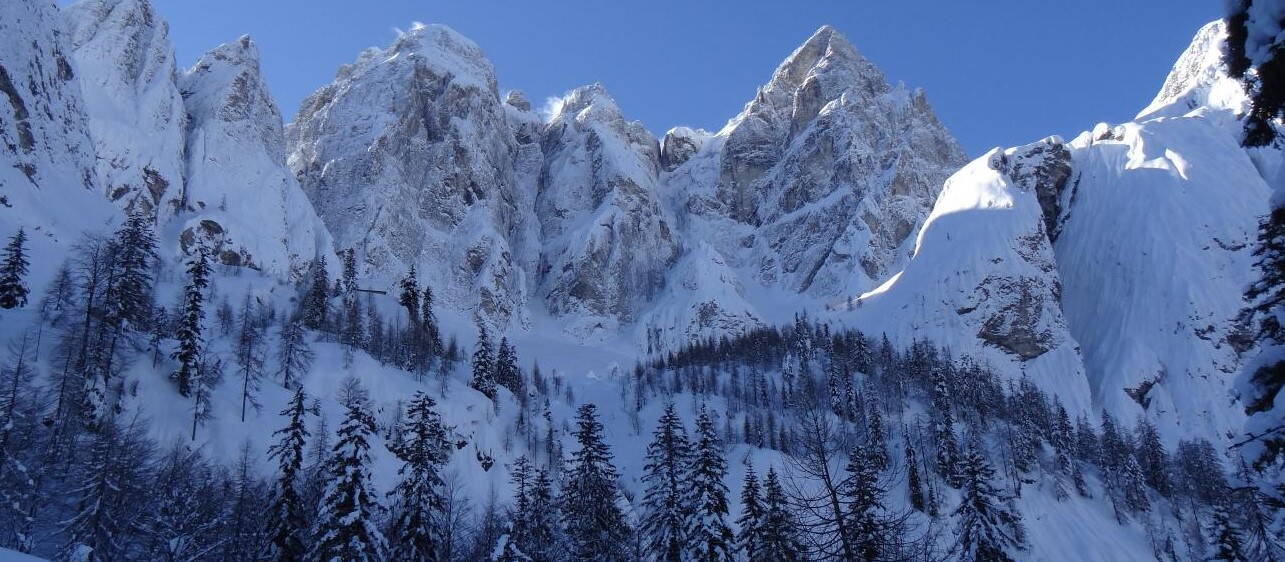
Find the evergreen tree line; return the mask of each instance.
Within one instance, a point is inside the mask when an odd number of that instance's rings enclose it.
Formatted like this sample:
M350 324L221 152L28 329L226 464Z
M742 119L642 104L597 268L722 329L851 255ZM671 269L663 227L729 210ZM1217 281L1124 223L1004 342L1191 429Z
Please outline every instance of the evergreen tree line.
M886 559L931 559L944 555L928 551L930 539L949 526L955 540L948 556L966 560L1020 559L1027 539L1014 500L1034 488L1060 499L1098 497L1109 503L1121 525L1132 521L1144 527L1158 559L1207 559L1228 551L1249 560L1285 560L1278 518L1282 504L1252 485L1256 474L1204 440L1185 441L1168 450L1155 426L1141 416L1130 427L1103 411L1096 420L1069 414L1066 407L1027 379L1005 382L983 364L920 341L901 351L885 338L873 339L857 330L837 331L799 315L791 326L759 328L740 337L696 342L649 359L634 370L632 407L681 393L723 398L727 405L721 436L725 441L778 450L791 459L784 468L788 476L833 485L788 491L808 556L825 560ZM854 484L878 515L859 525L845 516L844 483ZM877 554L859 554L872 543L883 543ZM904 503L915 513L889 511ZM888 502L890 494L903 494L904 501ZM947 498L962 496L966 501L946 504Z

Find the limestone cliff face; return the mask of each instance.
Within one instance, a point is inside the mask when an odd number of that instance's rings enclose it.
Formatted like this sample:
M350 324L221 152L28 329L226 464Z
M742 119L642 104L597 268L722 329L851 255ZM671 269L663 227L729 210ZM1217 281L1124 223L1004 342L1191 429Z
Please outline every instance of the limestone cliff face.
M83 0L68 7L64 13L67 22L84 98L90 133L96 147L96 167L104 194L126 212L140 212L164 221L178 212L184 181L185 109L178 85L174 50L168 36L168 26L147 0Z
M260 73L258 48L248 36L212 49L179 78L189 118L186 134L186 177L177 224L179 250L187 254L197 242L208 246L223 264L264 269L284 278L299 278L318 252L330 252L330 237L285 162L285 141L281 116Z
M357 248L365 274L391 283L413 265L439 292L441 301L454 308L473 309L503 325L524 314L527 295L526 276L512 243L522 220L516 203L514 166L518 148L496 89L494 70L475 44L444 26L417 26L386 48L366 50L355 62L341 68L335 80L309 97L288 129L290 165L340 248Z

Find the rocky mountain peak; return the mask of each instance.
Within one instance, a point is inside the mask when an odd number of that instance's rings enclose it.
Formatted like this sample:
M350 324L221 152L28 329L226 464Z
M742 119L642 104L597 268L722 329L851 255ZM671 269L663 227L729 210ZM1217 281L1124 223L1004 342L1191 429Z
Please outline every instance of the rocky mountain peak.
M447 26L439 24L424 24L416 22L411 26L410 30L399 34L396 40L383 52L384 62L391 62L403 57L423 63L427 68L440 76L449 76L456 82L474 81L498 99L498 91L494 68L477 44Z
M1158 93L1149 105L1140 112L1135 119L1140 120L1163 116L1177 116L1201 107L1214 107L1240 112L1247 108L1248 100L1239 81L1230 77L1223 59L1223 50L1227 35L1226 22L1220 19L1206 24L1197 32L1192 41L1175 63Z
M778 66L771 79L747 109L765 110L769 109L791 124L790 135L798 133L806 122L815 117L824 103L836 99L849 90L860 90L866 95L879 94L889 89L886 79L879 69L867 61L845 37L831 26L825 25L819 29ZM755 104L768 107L754 108Z
M505 100L505 104L514 108L520 111L531 111L531 106L530 102L522 91L518 90L511 90L506 95Z

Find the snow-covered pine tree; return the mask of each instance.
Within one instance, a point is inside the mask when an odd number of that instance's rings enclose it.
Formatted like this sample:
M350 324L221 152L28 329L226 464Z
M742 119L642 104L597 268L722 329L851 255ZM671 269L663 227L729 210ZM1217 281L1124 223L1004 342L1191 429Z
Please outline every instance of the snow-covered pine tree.
M307 559L320 562L375 562L384 560L387 548L386 541L377 524L379 505L371 488L371 461L369 440L375 431L374 421L361 402L349 406L344 420L340 426L330 462L330 481L321 504L313 543Z
M26 253L26 233L21 228L11 237L3 252L3 260L0 264L0 308L8 309L19 308L26 306L29 291L25 279L28 272L29 262Z
M399 481L389 495L394 500L393 521L390 529L391 555L393 560L411 560L434 561L442 559L441 537L437 522L444 513L443 482L440 471L449 458L452 448L433 399L422 392L417 392L408 404L403 446L392 452L404 462L399 471Z
M1226 3L1227 37L1224 62L1230 75L1243 81L1250 101L1248 114L1244 116L1244 137L1241 142L1245 147L1267 146L1280 137L1276 124L1285 108L1285 55L1281 54L1283 41L1273 27L1280 24L1269 17L1252 17L1257 12L1263 14L1279 14L1281 9L1277 0L1239 0ZM1251 33L1252 28L1262 29L1257 33Z
M1087 491L1083 477L1078 468L1078 461L1074 459L1074 431L1067 411L1062 403L1055 399L1054 415L1050 433L1053 450L1054 486L1054 494L1057 499L1062 500L1070 496L1067 484L1068 480L1082 497L1087 497Z
M961 460L959 471L961 482L961 500L954 512L957 522L958 559L962 562L986 561L1007 562L1016 560L1014 553L1024 548L1024 533L1020 516L1007 505L1008 501L991 482L995 471L979 450L976 442L972 442Z
M883 471L890 466L890 460L887 443L888 436L884 427L882 415L879 404L872 401L868 409L866 433L866 448L870 459L876 471ZM874 395L871 391L868 395Z
M1285 562L1285 546L1279 533L1273 531L1271 518L1266 504L1275 500L1261 491L1257 486L1250 484L1234 490L1231 499L1234 511L1239 514L1242 543L1241 551L1247 559L1253 562ZM1240 472L1242 480L1247 480L1250 475L1248 467L1242 467Z
M514 492L507 535L508 541L518 547L527 540L528 523L532 515L531 488L535 470L529 458L521 454L510 466L510 479Z
M1162 496L1167 497L1171 494L1170 461L1169 454L1165 449L1156 426L1144 418L1140 417L1135 427L1136 441L1136 456L1146 484Z
M146 513L131 502L146 497L145 488L151 481L149 460L152 454L152 446L135 422L123 427L115 418L109 417L100 422L89 447L88 457L76 473L74 487L71 492L73 515L62 523L62 533L66 538L62 554L64 559L88 562L105 562L128 559L126 552L130 542L130 533L137 528L138 519Z
M297 315L283 319L279 329L279 343L277 355L278 365L277 373L283 387L288 389L300 387L300 378L310 370L314 358L314 354L307 340L307 335L302 321Z
M248 407L253 407L257 413L261 407L257 399L264 368L264 347L263 336L259 328L259 321L254 309L254 304L248 292L244 300L238 321L239 325L235 347L237 373L241 379L242 392L241 421L245 422Z
M686 474L686 484L689 496L685 502L691 509L686 527L687 543L687 559L709 562L729 562L734 559L734 536L726 520L729 511L727 498L728 490L723 481L727 472L726 462L714 419L703 404L697 416L694 448Z
M496 396L495 361L488 332L484 321L477 322L478 334L477 343L472 358L472 378L469 385L480 392L488 398L494 400Z
M171 357L179 362L177 370L170 376L177 384L179 393L185 397L191 397L193 388L193 378L197 376L202 359L201 354L204 347L202 335L204 312L205 289L209 284L209 274L208 251L201 246L189 260L187 272L189 278L184 290L183 308L176 337L178 341L178 347Z
M886 497L890 485L882 479L879 465L882 461L879 454L865 445L858 444L853 450L845 467L845 478L840 484L840 493L844 506L844 517L849 520L844 527L853 535L849 540L860 560L900 559L905 555L900 551L903 529L899 518L887 514Z
M198 428L203 423L215 417L212 407L212 391L223 381L223 363L221 358L207 356L204 347L200 353L201 358L191 379L193 420L191 434L191 439L195 441Z
M224 514L222 554L224 560L255 560L266 544L266 536L264 532L266 505L263 500L265 488L255 473L255 460L252 443L245 441L232 468L232 473L224 486L227 505Z
M939 370L933 372L933 392L932 401L935 418L934 420L933 433L937 450L936 459L938 472L949 485L956 487L960 486L959 471L956 465L959 454L958 444L955 433L953 415L951 410L950 391L948 382L943 371Z
M1128 510L1133 513L1142 513L1150 510L1151 504L1146 483L1146 477L1135 454L1126 454L1123 470L1120 476L1120 485L1122 489L1125 504Z
M153 306L153 273L157 256L157 242L151 226L151 219L139 213L132 213L115 235L114 244L115 271L108 291L107 302L111 317L117 325L126 324L137 329L143 329L151 319Z
M273 433L280 438L268 451L270 457L278 462L277 476L269 496L266 530L268 543L263 559L274 562L289 562L303 559L307 551L305 541L308 531L308 522L306 514L309 509L301 492L304 449L308 434L305 421L306 411L306 396L302 388L297 388L289 404L280 414L289 417L289 423Z
M905 440L904 454L907 471L907 484L910 506L917 511L925 512L926 506L923 487L915 451L912 447L909 438Z
M1226 502L1221 502L1214 507L1209 532L1209 542L1213 552L1209 560L1243 562L1248 562L1242 550L1243 546L1240 530L1237 528L1230 512L1230 505Z
M587 403L578 408L575 435L579 448L571 454L559 503L568 545L567 559L579 562L622 562L630 559L629 545L632 532L619 505L618 473L612 462L612 455L603 440L603 427L597 416L595 404Z
M342 252L342 266L341 289L343 296L355 299L358 287L357 280L357 273L356 258L354 249L348 248Z
M309 286L304 291L300 312L305 326L313 330L323 330L327 328L328 324L330 291L329 284L327 261L325 253L319 253L312 263L310 270Z
M674 403L668 403L658 421L652 441L647 448L642 478L645 488L640 529L643 536L644 552L649 560L671 562L679 562L683 560L688 518L694 508L688 502L686 472L691 454L691 447L681 420L676 413Z
M736 536L736 549L746 560L755 561L761 557L764 527L766 520L758 479L751 462L747 461L745 475L741 495L741 513L736 522L738 529Z
M444 350L437 318L433 309L434 305L434 300L432 288L426 284L424 287L421 302L421 312L420 316L425 334L426 345L431 356L437 356L442 354Z
M764 479L764 519L762 527L759 556L749 562L799 562L807 559L805 550L801 542L799 525L794 516L774 468L770 467Z
M495 360L494 377L497 384L506 388L516 395L522 394L523 388L523 383L515 348L509 344L506 337L502 337L499 346Z
M400 282L399 304L406 309L408 317L409 323L412 327L418 327L420 320L420 303L417 276L415 267L412 265L407 274Z
M525 524L525 538L519 543L524 553L531 557L534 562L555 562L560 559L558 548L560 532L552 481L546 468L537 469L530 485L528 502L532 507Z

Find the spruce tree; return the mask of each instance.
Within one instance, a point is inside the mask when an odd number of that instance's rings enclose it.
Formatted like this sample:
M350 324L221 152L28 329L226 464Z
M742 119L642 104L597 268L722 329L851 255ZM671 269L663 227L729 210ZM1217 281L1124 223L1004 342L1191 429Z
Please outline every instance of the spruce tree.
M433 356L438 356L442 354L444 350L441 335L436 316L433 310L434 304L434 299L432 289L426 284L424 287L421 302L421 318L429 353Z
M631 530L619 505L618 473L612 463L612 455L603 440L603 427L597 416L595 404L584 404L578 409L575 436L580 448L571 454L559 504L568 545L568 559L580 562L613 562L629 560L629 547Z
M947 379L943 371L938 370L933 373L933 404L936 417L933 429L937 448L937 469L940 475L953 487L957 487L961 484L958 476L959 472L956 464L959 454L958 444L955 433L953 416L951 411L950 392Z
M1243 562L1247 561L1243 553L1243 546L1241 534L1232 518L1228 503L1221 502L1214 508L1210 532L1210 543L1214 551L1210 559Z
M517 363L516 351L508 342L506 337L502 337L496 356L494 368L494 377L497 384L509 389L514 395L520 395L523 390L523 383L520 370Z
M766 516L756 474L751 463L747 461L746 468L746 473L741 493L741 514L736 521L738 528L736 539L737 550L749 561L758 560L762 554L763 535Z
M393 452L404 462L399 471L400 480L389 495L395 499L394 518L390 533L392 559L433 561L442 559L442 538L437 522L445 512L444 485L440 472L449 458L451 447L444 424L436 411L433 399L421 392L417 392L408 404L404 444Z
M338 431L337 438L330 461L330 480L320 507L315 536L308 559L318 561L372 562L385 560L386 542L376 523L380 507L372 489L370 469L371 462L369 438L375 433L375 423L360 401L349 406L346 416Z
M962 561L988 561L1007 562L1016 560L1014 553L1024 547L1024 533L1019 515L1008 507L1007 500L992 483L994 470L978 449L976 443L971 443L960 464L961 490L961 499L953 514L957 520L958 559Z
M412 265L407 274L400 283L399 304L406 309L410 325L413 327L418 327L420 320L420 305L418 284L415 267Z
M469 385L493 401L496 396L495 361L488 332L484 322L478 321L478 340L472 358L472 378Z
M689 492L689 498L686 502L692 510L688 518L687 531L687 559L714 562L730 561L734 558L733 535L726 521L728 514L727 488L723 481L726 475L726 463L714 420L703 405L697 417L694 450L687 473L686 482Z
M762 526L762 540L758 557L750 562L798 562L806 559L806 552L800 540L800 530L799 525L793 514L774 468L769 468L764 481L764 522Z
M326 257L324 253L319 253L312 263L310 275L310 282L304 293L301 309L301 313L305 326L313 330L325 330L328 324L330 291Z
M238 332L235 346L237 373L241 377L242 388L241 421L245 422L248 407L253 407L257 413L261 407L258 398L263 371L264 357L264 342L259 327L259 320L254 312L253 302L247 292L240 315Z
M1171 485L1169 473L1170 459L1161 440L1156 426L1144 418L1140 418L1135 428L1136 436L1138 462L1146 483L1162 496L1167 497L1171 494Z
M3 261L0 265L0 308L9 309L25 307L29 292L25 279L28 272L29 264L26 254L26 235L23 229L20 229L12 236L3 253Z
M912 449L908 438L905 443L905 461L907 465L909 499L911 507L917 511L926 512L926 505L921 477L914 449Z
M865 445L857 445L850 455L845 470L845 478L840 484L841 496L845 504L844 516L848 521L844 528L854 535L849 539L856 553L862 560L878 560L898 554L895 550L900 538L894 521L885 516L885 497L887 493L887 485L881 481L879 463L883 462L880 455Z
M314 359L314 354L307 340L307 335L301 320L296 317L284 319L279 329L278 364L277 373L283 387L288 389L300 387L300 378L310 370Z
M526 521L525 540L520 544L525 552L536 562L553 562L560 559L558 555L559 532L558 519L552 482L546 467L536 471L530 490L528 503L533 507Z
M189 279L184 291L182 315L177 333L178 347L171 357L179 362L177 370L170 376L177 384L179 393L185 397L191 397L193 388L193 378L197 376L199 367L202 362L201 352L204 346L202 336L202 324L204 317L205 288L209 286L209 273L208 252L203 247L198 249L189 262L187 271Z
M686 472L691 452L687 436L681 420L676 413L674 403L669 403L658 420L652 441L647 448L642 478L645 488L642 509L641 531L643 535L645 554L648 560L671 562L679 562L683 560L688 518L694 509L688 502Z
M115 271L108 289L107 304L110 310L109 314L117 325L128 325L140 330L146 326L152 317L153 272L157 256L157 243L151 227L151 219L135 212L130 215L115 236L114 249Z
M304 449L308 434L305 424L306 408L306 396L300 387L295 392L288 406L280 414L289 417L289 423L284 427L274 432L273 436L279 436L278 442L269 448L269 457L278 461L277 478L270 493L267 517L267 530L268 546L265 555L266 559L275 562L301 561L307 552L305 541L308 530L307 512L310 511L301 492Z

